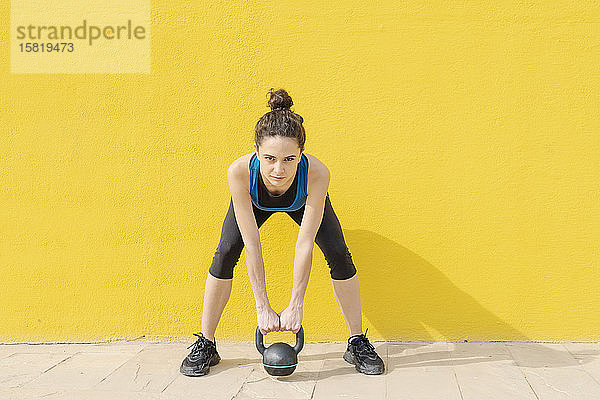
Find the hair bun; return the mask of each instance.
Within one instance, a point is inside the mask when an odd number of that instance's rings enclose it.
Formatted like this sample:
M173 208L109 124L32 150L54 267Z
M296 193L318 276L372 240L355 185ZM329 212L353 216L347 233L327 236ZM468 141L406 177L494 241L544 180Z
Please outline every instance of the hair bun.
M291 96L283 89L279 89L274 91L272 87L269 91L270 97L268 101L268 105L273 111L281 109L287 109L289 110L293 103Z

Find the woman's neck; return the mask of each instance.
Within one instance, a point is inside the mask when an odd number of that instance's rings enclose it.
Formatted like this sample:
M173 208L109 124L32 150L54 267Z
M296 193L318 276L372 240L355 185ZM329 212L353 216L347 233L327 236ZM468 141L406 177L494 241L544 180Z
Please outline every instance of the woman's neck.
M277 188L271 185L269 181L264 179L264 175L262 178L266 188L269 193L274 196L280 196L282 195L289 190L293 181L288 184L287 185L283 190L281 188Z

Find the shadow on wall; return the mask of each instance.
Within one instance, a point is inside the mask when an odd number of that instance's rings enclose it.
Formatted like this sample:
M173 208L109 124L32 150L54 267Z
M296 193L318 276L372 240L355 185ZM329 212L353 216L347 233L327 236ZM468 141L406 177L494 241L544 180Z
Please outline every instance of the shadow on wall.
M527 337L485 309L468 294L458 288L434 266L416 254L395 242L371 231L344 229L344 237L358 271L361 293L361 305L363 314L377 331L387 340L406 340L411 337L418 341L433 339L426 326L438 332L448 341L488 341L492 340L513 341L527 341ZM466 332L477 332L477 337L466 336Z

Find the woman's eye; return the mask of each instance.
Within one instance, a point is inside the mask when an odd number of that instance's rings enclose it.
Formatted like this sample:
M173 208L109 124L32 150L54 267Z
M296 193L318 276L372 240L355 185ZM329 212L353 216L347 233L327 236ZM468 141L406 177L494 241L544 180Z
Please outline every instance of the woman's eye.
M271 157L265 157L266 159L270 161L274 159ZM290 162L294 160L292 159L287 159L284 161L288 161Z

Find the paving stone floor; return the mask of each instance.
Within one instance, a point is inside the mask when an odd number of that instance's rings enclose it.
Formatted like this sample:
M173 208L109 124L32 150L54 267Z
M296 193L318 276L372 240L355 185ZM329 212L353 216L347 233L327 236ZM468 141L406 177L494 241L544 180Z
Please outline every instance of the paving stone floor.
M359 373L342 358L346 343L307 343L299 356L299 366L291 376L278 378L267 375L260 363L261 359L253 343L216 343L222 360L207 376L191 378L179 374L180 362L190 352L187 348L192 342L164 342L135 341L91 344L0 344L0 399L100 399L104 400L139 399L149 400L186 399L319 399L504 400L600 399L600 343L471 342L467 343L435 342L372 342L386 363L385 375L367 376Z

